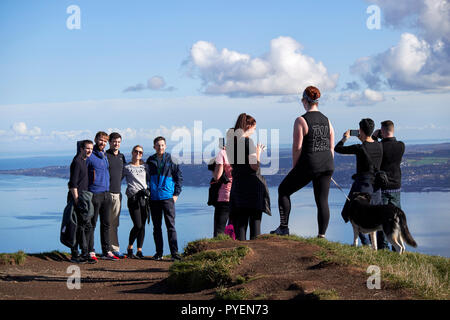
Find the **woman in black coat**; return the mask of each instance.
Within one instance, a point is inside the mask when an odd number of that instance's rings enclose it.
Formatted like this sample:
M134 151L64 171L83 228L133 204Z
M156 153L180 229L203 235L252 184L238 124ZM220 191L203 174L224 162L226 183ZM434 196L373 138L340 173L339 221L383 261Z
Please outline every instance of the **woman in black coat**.
M236 237L239 240L246 240L246 235L247 227L250 226L250 240L254 239L261 234L261 225L262 211L270 215L270 200L266 182L260 173L260 156L264 146L261 144L255 145L253 141L250 137L255 131L256 127L256 120L251 116L243 113L239 115L234 128L234 139L228 139L226 148L228 157L233 169L232 172L233 182L230 193L231 220L233 221L235 227Z

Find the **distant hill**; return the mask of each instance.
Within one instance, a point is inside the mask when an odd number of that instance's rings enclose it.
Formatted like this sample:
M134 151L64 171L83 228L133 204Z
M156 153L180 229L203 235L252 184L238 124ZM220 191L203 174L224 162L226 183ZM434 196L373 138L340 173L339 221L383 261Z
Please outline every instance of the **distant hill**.
M401 168L402 168L402 187L404 191L450 191L450 143L444 143L442 144L420 145L407 145ZM336 154L335 159L335 170L333 177L343 188L350 188L352 181L351 176L355 173L356 161L353 155L348 156L344 155ZM184 185L189 186L208 186L211 176L211 172L207 170L207 165L203 163L201 164L182 164L181 167L183 174ZM58 177L58 178L69 179L69 164L66 166L51 166L39 168L8 170L0 170L0 174L7 174L33 176ZM278 186L291 168L291 149L281 149L279 155L279 171L273 175L266 175L265 177L269 186ZM330 187L335 187L334 183Z

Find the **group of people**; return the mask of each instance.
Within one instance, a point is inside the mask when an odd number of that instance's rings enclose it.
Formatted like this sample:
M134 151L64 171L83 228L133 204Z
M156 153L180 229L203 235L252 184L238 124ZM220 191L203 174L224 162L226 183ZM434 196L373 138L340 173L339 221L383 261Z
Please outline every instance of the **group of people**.
M125 257L139 259L144 257L142 251L145 234L145 224L151 217L153 225L153 233L156 249L153 259L162 261L163 251L162 219L163 215L167 230L171 255L174 260L179 260L177 236L175 225L175 204L182 188L182 174L177 163L172 161L170 154L166 152L166 139L160 136L154 139L154 148L156 153L149 157L145 163L142 159L144 151L142 146L137 145L132 148L132 160L127 164L124 154L119 151L122 139L121 134L114 132L109 135L100 130L95 137L95 144L90 140L81 141L79 152L74 158L70 167L70 172L68 201L73 201L77 218L76 244L72 249L72 262L83 263L94 263L98 261L94 247L94 233L98 218L100 217L100 236L102 253L100 259L115 261ZM126 256L120 252L118 237L118 229L122 198L121 187L123 178L127 184L126 194L129 213L133 223L133 227L130 232ZM91 201L93 209L91 215L89 210L84 210L87 201ZM136 241L137 249L134 254L133 246ZM105 149L109 141L109 150Z
M371 194L371 204L386 204L390 202L400 208L401 171L400 165L405 148L405 144L394 137L394 123L389 120L381 122L381 128L374 131L375 125L372 119L362 119L359 124L359 130L354 134L363 143L343 146L350 136L351 130L347 130L340 141L335 145L335 134L331 122L318 108L321 93L317 87L309 86L303 92L301 102L306 112L295 120L293 130L292 157L292 168L280 184L278 190L278 205L280 217L280 225L269 233L280 235L289 235L289 219L291 208L290 196L312 182L314 196L317 208L318 232L317 237L324 238L328 226L330 215L328 200L329 190L334 170L334 152L342 154L354 154L356 158L356 172L352 177L354 181L349 194L356 192L365 192ZM218 199L215 203L214 220L214 236L224 231L227 224L233 224L237 240L246 240L246 230L250 224L250 239L256 238L260 233L262 211L270 215L270 200L265 181L260 172L260 156L264 146L254 144L250 137L256 129L256 121L252 116L242 113L238 118L234 127L227 132L227 144L216 156L212 183L221 184ZM375 183L376 171L385 171L389 182L381 187ZM377 234L378 248L387 248L388 244L381 230ZM348 222L349 201L347 199L341 212L345 222ZM360 234L361 242L369 245L369 241L364 234ZM224 183L223 174L227 177Z
M122 257L117 236L121 203L121 183L124 178L127 183L126 195L128 208L134 226L130 232L126 257L141 258L145 232L145 224L151 215L156 252L152 258L161 261L163 253L162 219L164 215L171 255L174 260L180 260L175 225L175 204L181 191L183 178L180 168L166 151L166 141L164 137L156 137L153 142L156 153L149 157L145 163L142 159L144 150L139 144L132 148L132 160L127 164L125 157L120 151L121 137L119 133L108 134L101 131L95 135L95 144L89 140L83 141L78 155L74 158L70 168L70 175L68 201L74 201L76 207L82 208L84 202L92 198L93 215L85 214L86 210L76 210L78 219L77 244L72 250L72 261L95 263L97 259L94 248L94 232L99 215L102 253L101 259L117 260ZM292 168L278 187L278 205L280 217L280 225L271 234L288 235L291 204L290 196L312 182L317 209L318 237L325 238L330 216L328 201L329 190L334 170L334 152L356 155L356 172L352 177L354 182L349 193L366 192L371 194L371 204L386 204L390 202L400 208L401 169L400 164L406 146L394 137L394 123L389 120L382 122L380 129L374 131L375 125L372 119L361 119L356 135L362 143L344 146L352 131L347 129L340 141L334 146L335 134L331 122L318 108L321 94L318 88L309 85L303 92L301 102L306 112L295 120L293 130L292 157ZM250 239L255 239L261 232L262 212L271 215L269 194L266 181L260 172L260 158L265 146L261 144L255 145L251 137L256 129L256 120L250 115L243 113L238 116L234 128L228 129L226 142L216 156L212 184L219 186L217 198L214 202L214 236L225 232L227 224L232 224L237 240L246 240L248 227L250 230ZM380 170L386 172L389 182L381 188L375 184L375 173ZM382 232L377 233L378 248L388 248ZM342 216L347 223L349 203L347 199L342 211ZM360 233L361 242L367 245L369 240ZM136 254L132 251L135 240L137 247ZM110 148L105 151L108 141Z

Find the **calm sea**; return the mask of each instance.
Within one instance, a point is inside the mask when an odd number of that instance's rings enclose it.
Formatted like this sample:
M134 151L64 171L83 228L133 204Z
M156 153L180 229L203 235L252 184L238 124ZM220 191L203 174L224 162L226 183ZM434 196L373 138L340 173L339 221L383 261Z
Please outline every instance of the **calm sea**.
M0 252L14 252L21 250L31 253L58 250L69 252L68 248L59 242L59 233L62 214L65 204L67 192L67 180L55 178L0 175ZM449 193L439 192L429 193L402 193L402 206L407 215L409 229L419 246L416 250L407 246L407 250L450 257L450 218ZM213 215L213 208L206 205L208 188L184 187L176 206L177 215L176 220L180 251L191 241L201 238L212 237ZM292 210L290 220L290 229L292 234L309 237L317 235L317 218L312 189L306 188L292 195ZM328 240L351 244L353 235L351 225L344 223L340 215L341 209L345 199L343 194L338 189L331 189L329 199L331 215L327 236ZM132 224L126 205L126 201L123 201L119 230L120 251L125 251ZM267 233L279 225L279 216L277 206L277 188L270 188L273 216L263 215L262 224L262 232ZM152 224L146 227L146 235L143 249L145 255L153 255L155 251L152 235ZM96 231L96 250L100 252L99 227ZM164 231L165 245L165 254L169 254L166 234ZM123 185L122 194L126 189Z

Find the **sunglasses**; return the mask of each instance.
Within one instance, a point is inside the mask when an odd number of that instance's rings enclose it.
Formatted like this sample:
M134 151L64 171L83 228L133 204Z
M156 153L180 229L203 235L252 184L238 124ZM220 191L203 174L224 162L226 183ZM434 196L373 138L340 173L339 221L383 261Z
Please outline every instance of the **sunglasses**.
M135 150L133 150L133 152L139 154L143 154L143 151Z

